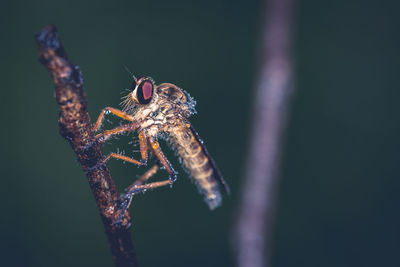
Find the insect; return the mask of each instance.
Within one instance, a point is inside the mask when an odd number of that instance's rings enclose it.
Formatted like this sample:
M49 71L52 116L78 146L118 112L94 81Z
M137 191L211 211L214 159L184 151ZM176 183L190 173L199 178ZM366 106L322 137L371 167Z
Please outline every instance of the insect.
M137 160L117 153L111 153L102 161L105 163L112 158L119 159L140 166L146 165L148 160L148 149L158 162L148 170L130 186L127 188L126 195L130 195L150 189L173 184L176 180L177 176L175 171L161 149L157 139L164 138L176 152L180 158L184 168L193 179L203 197L211 210L215 208L221 204L221 194L219 190L220 185L229 194L229 188L216 166L199 135L187 118L195 112L194 107L196 103L188 94L172 83L163 83L157 86L150 77L143 77L138 79L134 78L132 89L127 95L123 97L122 110L107 107L102 110L94 126L94 130L98 131L102 123L105 114L110 113L129 122L116 128L104 131L96 136L97 141L104 142L114 135L135 131L138 132L141 159ZM160 166L164 167L169 176L166 180L156 182L146 183L158 170Z

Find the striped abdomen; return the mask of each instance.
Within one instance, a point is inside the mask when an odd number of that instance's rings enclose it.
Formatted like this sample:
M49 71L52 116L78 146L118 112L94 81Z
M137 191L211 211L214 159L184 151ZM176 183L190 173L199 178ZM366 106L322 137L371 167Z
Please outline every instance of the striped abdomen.
M170 132L170 142L175 148L180 157L185 168L193 178L200 192L204 197L211 210L220 205L221 201L221 196L218 183L221 183L226 191L230 191L215 165L214 161L210 156L202 141L192 126L188 127L184 126L178 126L173 128Z

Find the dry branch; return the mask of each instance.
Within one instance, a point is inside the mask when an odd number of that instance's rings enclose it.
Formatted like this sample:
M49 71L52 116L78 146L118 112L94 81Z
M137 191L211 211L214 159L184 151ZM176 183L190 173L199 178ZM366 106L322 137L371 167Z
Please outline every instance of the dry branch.
M68 140L88 178L89 184L96 201L105 229L110 245L113 258L115 262L116 266L137 266L135 254L129 231L130 219L129 210L124 214L120 224L115 224L117 218L121 211L119 206L118 193L114 182L111 177L108 168L104 165L99 164L103 158L100 145L93 142L94 138L94 134L87 109L87 104L86 95L82 87L83 83L82 74L78 67L70 62L67 57L55 27L49 24L40 32L35 35L38 46L40 62L45 65L52 77L55 85L56 100L59 106L59 121L60 133L64 138Z
M264 267L270 265L270 246L276 194L276 188L278 181L278 172L282 147L282 138L285 128L289 102L293 87L292 74L292 64L290 56L292 9L293 5L292 0L268 0L265 5L266 11L262 34L260 57L261 61L258 84L256 90L252 134L242 201L239 213L239 217L236 232L237 266L242 267Z

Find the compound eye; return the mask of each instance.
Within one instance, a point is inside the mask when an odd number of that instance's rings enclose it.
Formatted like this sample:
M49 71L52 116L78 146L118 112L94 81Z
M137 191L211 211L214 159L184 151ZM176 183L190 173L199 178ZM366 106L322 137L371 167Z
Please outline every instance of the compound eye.
M153 94L153 83L150 81L147 80L140 83L137 89L137 98L140 104L147 104L151 101Z

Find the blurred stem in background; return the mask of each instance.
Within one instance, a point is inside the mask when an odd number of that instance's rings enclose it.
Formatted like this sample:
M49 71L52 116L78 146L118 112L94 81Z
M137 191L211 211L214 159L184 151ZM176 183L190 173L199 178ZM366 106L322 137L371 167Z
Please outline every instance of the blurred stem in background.
M270 245L273 229L276 194L279 174L278 173L282 148L282 140L284 133L293 85L292 60L290 56L291 42L291 31L293 0L267 0L264 4L264 16L261 35L260 59L260 68L255 97L253 115L253 124L247 166L246 175L235 235L235 248L237 252L237 266L242 267L263 267L270 265L271 245Z

